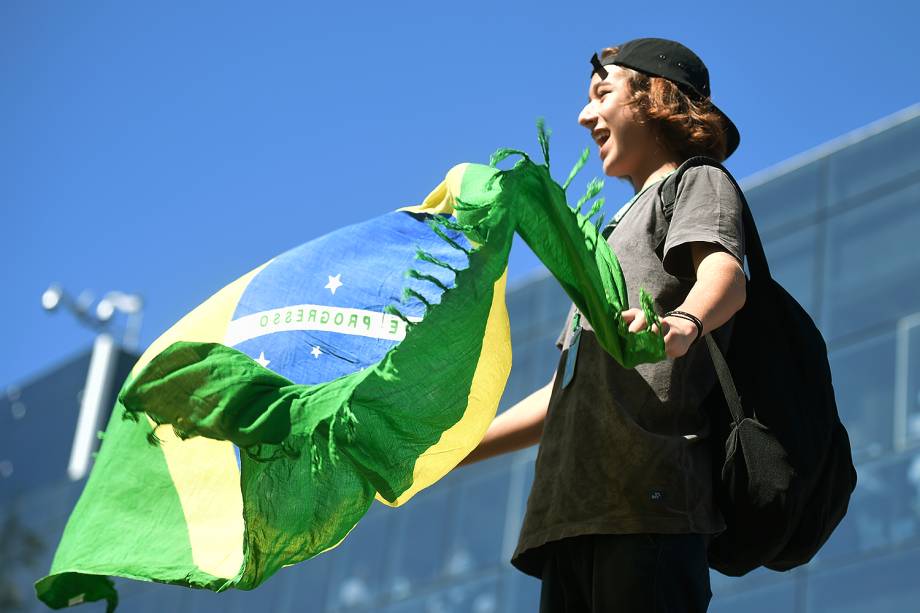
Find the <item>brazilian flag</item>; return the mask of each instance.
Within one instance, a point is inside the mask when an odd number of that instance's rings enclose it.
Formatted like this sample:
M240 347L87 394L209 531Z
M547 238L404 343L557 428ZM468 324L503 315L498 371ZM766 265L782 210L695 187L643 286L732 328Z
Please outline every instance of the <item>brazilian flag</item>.
M91 475L67 525L48 576L35 583L38 597L53 609L106 598L112 611L118 600L109 575L216 590L254 588L284 566L306 560L339 545L375 500L397 507L448 473L478 444L495 414L511 368L510 332L505 300L506 267L513 237L517 232L537 253L591 323L603 347L625 367L664 359L663 339L650 328L630 334L619 312L627 305L625 280L613 253L598 233L600 200L584 215L580 210L598 194L601 184L592 181L585 197L570 209L564 190L587 158L587 150L562 187L550 178L547 134L539 129L546 164L538 165L522 152L500 149L490 165L460 164L422 202L337 231L282 254L233 281L175 324L145 351L122 388ZM510 170L498 170L497 163L514 154L522 158ZM650 297L642 292L647 321L657 323Z

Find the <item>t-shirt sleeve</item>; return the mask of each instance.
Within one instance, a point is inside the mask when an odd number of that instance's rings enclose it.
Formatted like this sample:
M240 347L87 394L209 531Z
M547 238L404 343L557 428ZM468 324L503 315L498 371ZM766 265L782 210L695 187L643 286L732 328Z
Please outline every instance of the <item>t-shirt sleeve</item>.
M680 181L671 220L664 243L662 265L666 272L678 278L695 279L690 243L704 242L717 244L734 256L743 267L744 252L743 203L730 178L720 169L710 166L699 166L687 170Z

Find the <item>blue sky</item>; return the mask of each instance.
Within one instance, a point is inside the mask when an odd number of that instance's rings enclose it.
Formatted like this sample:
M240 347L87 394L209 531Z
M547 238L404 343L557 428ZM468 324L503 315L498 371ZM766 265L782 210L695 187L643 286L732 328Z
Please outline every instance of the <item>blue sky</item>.
M715 101L740 127L743 143L727 165L739 179L920 100L918 5L893 1L728 3L646 2L588 4L504 1L491 3L152 2L6 0L0 4L0 288L0 386L21 381L88 346L93 335L64 313L46 314L40 307L41 292L53 281L73 292L120 290L140 293L147 299L142 346L219 288L269 258L329 231L421 200L451 166L462 161L485 162L496 147L511 146L537 152L534 121L542 115L553 130L552 152L557 174L564 174L590 140L575 120L585 98L591 52L641 35L674 38L693 48L709 66ZM521 244L513 252L508 276L519 281L541 265ZM604 193L613 212L631 194L625 185L611 178ZM576 187L601 171L594 155Z

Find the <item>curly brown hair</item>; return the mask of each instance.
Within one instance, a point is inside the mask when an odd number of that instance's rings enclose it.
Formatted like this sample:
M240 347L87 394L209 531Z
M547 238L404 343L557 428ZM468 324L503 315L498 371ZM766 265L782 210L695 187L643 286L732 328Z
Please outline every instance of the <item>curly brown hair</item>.
M726 125L721 115L715 111L709 99L695 100L682 92L674 82L661 77L647 75L626 67L619 66L629 74L627 81L631 96L629 104L636 110L640 123L648 122L656 131L660 143L683 160L699 155L711 157L721 162L725 159L727 150ZM609 47L602 50L601 59L617 56L619 47Z

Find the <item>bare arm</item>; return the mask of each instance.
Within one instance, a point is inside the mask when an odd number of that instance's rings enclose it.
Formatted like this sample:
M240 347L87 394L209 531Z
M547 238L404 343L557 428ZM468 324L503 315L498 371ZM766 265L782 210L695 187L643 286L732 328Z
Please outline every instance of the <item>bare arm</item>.
M461 466L527 447L539 442L542 434L544 421L556 375L546 386L538 389L506 411L496 416L479 445L457 466Z
M746 300L746 279L741 264L729 253L717 245L709 243L693 242L691 249L696 276L696 280L683 303L676 309L688 312L698 317L703 325L703 335L722 325L743 306ZM694 323L680 317L670 316L661 320L667 324L664 339L666 353L669 358L683 357L698 333ZM623 316L630 332L637 332L647 327L643 311L636 307L623 312ZM653 325L652 329L657 331L657 326Z

